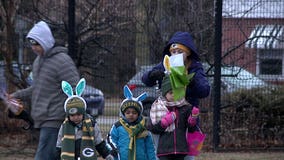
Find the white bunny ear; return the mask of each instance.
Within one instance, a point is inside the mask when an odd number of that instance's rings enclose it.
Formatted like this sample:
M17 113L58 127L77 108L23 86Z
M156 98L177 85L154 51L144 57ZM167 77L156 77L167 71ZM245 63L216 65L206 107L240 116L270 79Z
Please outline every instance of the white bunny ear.
M139 96L137 98L138 101L142 101L146 99L147 95L148 96L146 92L143 93Z
M62 81L61 86L64 93L69 97L71 97L73 95L72 86L66 81Z
M126 84L124 87L124 94L125 98L132 99L133 95L131 91Z
M77 85L76 88L76 95L81 96L85 88L86 84L86 80L83 78L81 79L80 80Z

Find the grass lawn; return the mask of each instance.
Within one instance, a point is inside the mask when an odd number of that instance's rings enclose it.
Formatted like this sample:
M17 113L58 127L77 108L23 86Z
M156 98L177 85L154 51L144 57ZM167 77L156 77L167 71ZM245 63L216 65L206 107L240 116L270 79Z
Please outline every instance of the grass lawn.
M209 152L201 153L197 158L196 156L195 160L284 160L284 151L282 152L233 152L219 153L215 153Z
M282 152L233 152L219 153L205 152L201 153L198 157L195 158L195 160L284 160L284 151ZM6 147L0 146L0 160L4 159L7 160L33 160L33 158L35 150L34 146L28 146L24 147L22 146L10 147ZM101 157L97 159L99 160L103 160Z

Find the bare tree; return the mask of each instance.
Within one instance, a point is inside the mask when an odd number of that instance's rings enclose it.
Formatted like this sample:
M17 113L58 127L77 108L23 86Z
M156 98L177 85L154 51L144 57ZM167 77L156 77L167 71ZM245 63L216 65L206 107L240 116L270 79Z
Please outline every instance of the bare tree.
M1 43L0 51L2 54L4 62L5 76L7 80L7 86L8 86L7 90L10 91L14 90L16 85L19 88L25 88L28 84L23 81L20 79L24 77L20 69L20 67L18 64L18 70L20 71L20 75L16 75L14 72L12 64L13 60L17 59L16 54L17 56L17 51L18 45L17 36L15 32L16 29L15 26L17 15L17 11L19 7L22 2L21 0L13 0L9 1L1 0L0 3L0 23L1 21L0 34Z
M144 36L147 40L145 46L148 46L148 52L149 56L146 57L151 64L159 62L162 58L163 48L173 33L177 31L187 31L191 33L199 50L202 57L207 57L206 61L212 60L213 53L207 52L213 50L213 46L214 16L214 6L213 1L204 0L200 1L189 1L179 0L175 1L165 0L141 0L137 1L137 5L136 16L134 20L137 27L139 33Z
M135 26L131 20L131 16L133 11L133 3L131 0L123 1L76 1L76 31L75 35L76 39L76 52L78 59L76 62L77 66L85 77L95 84L102 84L107 78L110 81L114 81L113 86L109 86L108 88L114 87L120 89L122 84L130 78L135 72L135 50ZM40 20L45 20L50 26L58 43L66 46L68 45L67 41L69 30L68 25L67 9L68 11L67 0L53 1L52 0L46 1L41 0L37 1L24 1L18 13L21 17L26 19L28 24L27 30L36 22Z

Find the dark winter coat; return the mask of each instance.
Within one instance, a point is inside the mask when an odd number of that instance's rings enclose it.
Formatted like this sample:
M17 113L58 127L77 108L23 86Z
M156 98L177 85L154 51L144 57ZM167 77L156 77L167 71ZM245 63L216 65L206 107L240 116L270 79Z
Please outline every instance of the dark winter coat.
M202 65L199 61L200 59L196 48L193 42L193 40L191 36L188 32L176 32L173 36L169 41L164 50L164 55L170 55L169 49L171 44L174 43L179 43L184 45L191 49L192 54L190 58L192 59L192 62L190 66L187 70L189 74L191 73L195 73L195 75L191 83L187 86L186 93L186 97L185 97L188 102L195 106L199 106L199 101L198 99L207 97L209 95L210 91L210 85L207 79ZM164 71L165 70L162 62L159 63L159 64L154 67L149 71L145 72L142 77L142 82L146 85L150 87L157 85L155 81L150 79L148 74L154 70L160 70ZM161 84L161 81L158 83Z
M188 153L188 148L186 138L186 131L189 126L188 122L187 121L188 118L191 113L191 106L185 105L184 106L178 107L174 107L168 108L170 112L171 111L175 111L176 115L175 126L175 130L171 132L167 132L165 131L166 129L161 127L161 120L158 124L148 126L148 128L152 133L160 135L159 136L159 140L158 144L157 155L158 157L163 156L165 156L171 154L178 154L187 155Z

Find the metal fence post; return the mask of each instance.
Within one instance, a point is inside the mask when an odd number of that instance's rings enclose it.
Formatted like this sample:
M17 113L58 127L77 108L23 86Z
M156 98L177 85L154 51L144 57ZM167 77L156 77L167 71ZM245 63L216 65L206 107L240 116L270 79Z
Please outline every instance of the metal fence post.
M221 75L221 66L222 38L222 0L216 0L215 3L216 3L215 7L215 46L214 65L214 91L214 99L213 126L213 148L216 152L220 141L219 133L220 129L220 103L221 96L220 93L220 89L221 79L220 81Z
M75 8L76 4L75 0L68 0L68 53L73 60L74 60L75 64L77 64L77 60L76 47L75 32L76 34L75 25Z

